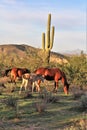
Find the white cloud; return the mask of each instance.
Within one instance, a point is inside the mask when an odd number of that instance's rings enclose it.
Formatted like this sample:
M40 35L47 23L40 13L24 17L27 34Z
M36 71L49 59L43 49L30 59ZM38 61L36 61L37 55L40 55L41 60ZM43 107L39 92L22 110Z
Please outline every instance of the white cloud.
M6 4L15 4L16 2L16 0L3 0L3 3Z

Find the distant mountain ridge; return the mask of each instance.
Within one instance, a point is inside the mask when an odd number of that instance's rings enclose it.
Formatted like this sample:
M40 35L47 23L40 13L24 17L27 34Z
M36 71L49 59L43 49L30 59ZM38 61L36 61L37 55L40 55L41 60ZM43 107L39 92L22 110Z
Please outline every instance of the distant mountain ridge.
M87 53L82 50L78 49L74 50L70 51L68 50L62 53L65 55L80 55L81 53L82 52L86 54Z

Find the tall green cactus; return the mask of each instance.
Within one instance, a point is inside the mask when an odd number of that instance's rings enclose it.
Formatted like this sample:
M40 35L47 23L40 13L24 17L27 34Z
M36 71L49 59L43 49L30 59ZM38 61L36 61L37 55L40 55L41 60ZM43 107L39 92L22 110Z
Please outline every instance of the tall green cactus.
M49 63L50 56L50 52L53 46L54 38L54 32L55 28L56 27L52 26L52 31L50 31L51 29L50 30L51 26L51 14L48 14L48 19L47 26L46 39L45 38L45 33L42 33L42 49L44 50L45 56L45 62Z

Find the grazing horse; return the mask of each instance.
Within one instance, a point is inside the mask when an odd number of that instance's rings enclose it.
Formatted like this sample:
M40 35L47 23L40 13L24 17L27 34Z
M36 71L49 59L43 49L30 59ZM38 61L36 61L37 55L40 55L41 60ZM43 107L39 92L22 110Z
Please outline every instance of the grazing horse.
M26 74L23 74L22 79L22 85L21 83L19 94L20 94L23 87L24 87L26 91L27 87L29 90L31 87L32 91L32 93L36 85L36 89L39 93L40 91L40 83L43 82L44 82L44 78L40 75L38 75L31 73L32 74L28 73L24 73Z
M16 83L16 79L17 77L22 78L22 75L31 71L27 70L29 69L23 68L18 68L14 67L16 68L9 69L5 71L5 76L7 76L9 71L10 71L11 81L12 82Z
M43 75L45 79L50 81L53 80L55 81L55 84L54 91L57 91L58 87L58 81L61 80L61 82L62 82L64 86L64 90L65 94L68 94L69 90L69 85L67 81L65 73L58 68L45 68L41 67L43 68L39 68L33 72L36 74L40 74Z

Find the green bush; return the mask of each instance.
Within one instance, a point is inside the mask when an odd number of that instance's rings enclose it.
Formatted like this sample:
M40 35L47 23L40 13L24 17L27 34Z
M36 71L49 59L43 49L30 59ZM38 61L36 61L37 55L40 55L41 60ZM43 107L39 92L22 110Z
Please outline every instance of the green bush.
M87 79L87 60L86 55L81 53L79 56L72 56L68 58L69 62L69 64L65 64L61 66L61 68L65 73L70 83L71 84L78 85L82 90L86 85L87 87L87 81L86 83Z
M79 91L74 91L73 94L73 99L77 99L81 98L82 95L84 95L84 92L82 91L77 90Z
M4 99L4 103L8 106L7 107L14 109L12 110L15 110L15 116L18 117L18 105L17 98L10 96L5 100Z
M40 93L39 97L43 99L46 103L56 103L58 101L58 97L55 96L51 93L53 92L48 92L46 89Z
M87 95L83 95L82 97L81 95L81 101L80 99L81 103L81 106L82 110L85 110L83 111L87 110Z

